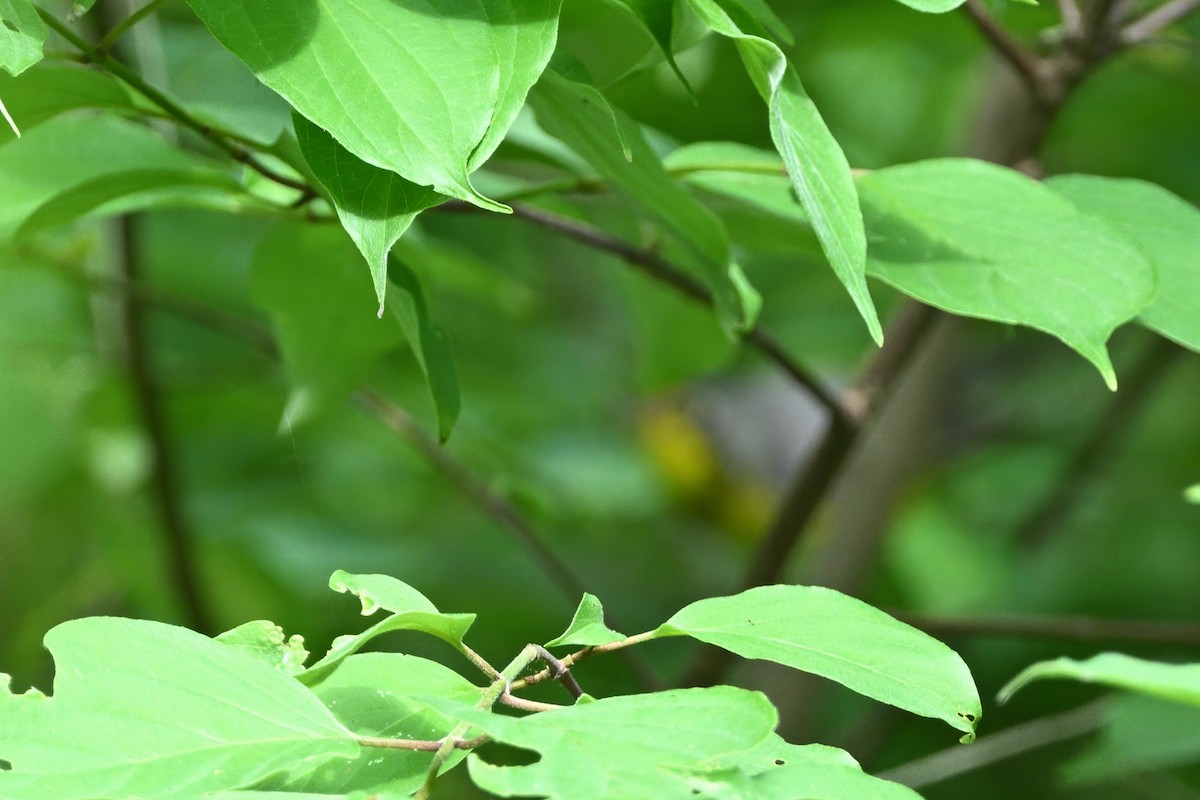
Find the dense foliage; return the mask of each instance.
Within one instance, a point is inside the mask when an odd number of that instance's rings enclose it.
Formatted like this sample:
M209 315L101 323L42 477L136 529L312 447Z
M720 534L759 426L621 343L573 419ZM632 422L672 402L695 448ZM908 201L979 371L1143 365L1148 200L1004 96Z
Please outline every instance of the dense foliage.
M447 797L846 799L936 797L1188 797L1200 795L1200 624L1197 452L1200 441L1200 71L1192 1L1061 0L1052 7L971 0L769 3L764 0L308 0L282 5L265 0L0 0L0 275L0 666L0 799ZM356 595L374 624L354 634L344 608L316 590L332 570L331 589Z

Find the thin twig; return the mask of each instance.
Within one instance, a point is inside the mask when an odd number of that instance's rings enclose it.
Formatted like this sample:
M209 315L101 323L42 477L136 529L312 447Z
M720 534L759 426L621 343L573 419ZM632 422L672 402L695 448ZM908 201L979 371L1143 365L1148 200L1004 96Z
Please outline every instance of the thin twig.
M101 53L109 51L120 38L133 27L154 12L165 0L149 0L143 6L127 16L113 27L99 42L95 48L96 52Z
M1121 390L1112 395L1100 419L1090 427L1088 437L1063 468L1050 490L1026 515L1016 526L1014 538L1027 547L1039 546L1059 527L1075 507L1088 479L1102 463L1135 421L1168 373L1170 367L1184 351L1164 337L1153 335L1151 342L1132 374L1122 382Z
M654 250L639 248L596 227L567 216L539 208L518 203L512 205L514 215L539 226L557 233L594 249L611 253L650 277L676 290L685 297L709 306L713 304L713 297L702 284ZM813 396L828 412L846 426L852 425L844 405L806 368L790 356L778 342L758 325L742 335L744 340L781 369Z
M537 713L558 710L569 707L562 705L532 700L515 696L507 692L500 697L500 702L505 705L519 710Z
M569 668L586 658L603 653L615 652L636 645L654 638L654 631L650 631L628 637L618 641L602 645L586 647L565 656L560 660L564 668ZM555 678L558 672L557 668L547 667L538 672L524 678L515 681L509 686L509 691L516 691L541 682Z
M180 124L196 133L223 151L233 159L272 181L305 194L314 191L306 182L282 174L262 163L249 151L220 135L210 126L195 118L181 106L166 95L143 80L141 76L111 55L97 50L63 24L52 14L39 6L36 11L46 24L87 57L91 63L115 76L148 99Z
M994 734L979 737L970 747L956 746L878 774L878 777L918 789L1048 746L1080 737L1101 727L1107 719L1108 699L1101 699L1062 713L1041 717Z
M159 392L153 376L143 303L135 293L127 292L122 296L121 309L130 382L152 452L152 484L168 559L170 582L177 588L187 624L198 632L210 633L214 631L204 598L195 551L195 541L186 517L176 469L177 462ZM127 287L137 284L140 258L136 228L131 217L126 215L119 217L119 266L122 284Z
M1200 0L1171 0L1125 26L1119 34L1119 44L1128 47L1144 43L1166 28L1182 20L1200 8Z
M436 752L444 745L446 740L417 740L381 737L372 737L360 736L355 739L360 746L423 752ZM470 750L490 742L491 738L485 735L466 740L458 738L453 739L453 749Z
M387 427L406 441L415 449L452 484L512 536L517 543L531 555L541 570L568 601L574 602L587 591L586 583L545 542L529 522L503 497L451 455L405 411L374 390L364 387L355 392L358 402Z
M998 23L981 0L968 0L962 7L966 14L989 42L997 53L1008 62L1026 83L1036 98L1041 99L1048 97L1052 92L1053 88L1050 83L1052 77L1045 63L1030 51Z
M563 686L574 699L579 699L584 693L577 681L571 673L569 667L545 648L540 645L532 645L536 649L539 659L549 668L553 671L553 678Z
M1112 619L1078 616L983 615L979 616L942 616L903 611L891 611L893 616L939 639L972 638L1008 638L1043 639L1066 642L1100 642L1130 644L1174 645L1192 647L1200 647L1200 624L1183 622L1169 622L1146 620Z

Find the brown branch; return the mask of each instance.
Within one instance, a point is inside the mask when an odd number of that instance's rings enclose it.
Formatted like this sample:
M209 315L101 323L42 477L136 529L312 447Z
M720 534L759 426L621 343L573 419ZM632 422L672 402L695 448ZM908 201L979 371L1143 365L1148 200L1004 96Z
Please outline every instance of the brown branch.
M1077 0L1058 0L1058 5L1064 36L1067 40L1076 41L1083 37L1085 29L1084 17Z
M982 0L968 0L962 7L966 14L992 46L996 53L1009 63L1030 89L1033 96L1039 100L1048 100L1057 96L1059 92L1058 82L1048 64L1036 56L1006 30L990 13Z
M893 616L939 639L972 638L1006 638L1039 639L1073 642L1101 642L1131 644L1175 645L1191 647L1200 647L1200 624L1194 623L1100 618L1079 616L1036 616L1014 615L970 616L942 616L903 611L891 611Z
M1041 717L994 734L980 736L969 748L959 745L880 773L878 777L919 789L1041 748L1080 737L1099 728L1106 722L1109 703L1106 699L1101 699L1062 713Z
M512 206L515 216L594 249L616 255L633 267L656 280L675 289L684 296L711 307L713 303L712 295L701 283L655 251L637 247L596 227L564 215L515 202ZM819 379L791 357L773 337L757 325L741 336L746 342L783 371L808 392L834 417L847 427L853 426L846 408Z
M1156 8L1125 26L1119 33L1119 42L1122 46L1129 47L1144 43L1166 28L1182 20L1200 8L1200 0L1172 0Z
M1038 547L1060 526L1075 507L1089 479L1117 446L1121 438L1136 420L1168 373L1170 367L1183 352L1181 348L1163 337L1152 333L1152 341L1131 375L1122 382L1121 390L1112 395L1102 416L1091 426L1089 435L1062 469L1051 490L1026 515L1016 526L1014 538L1027 547Z
M864 371L858 384L850 394L850 408L857 425L847 427L832 419L815 453L800 469L781 503L771 527L757 549L741 582L742 589L773 583L780 579L801 537L840 473L862 432L878 412L891 387L910 361L938 317L938 312L922 303L910 301L889 327L884 346ZM680 683L689 686L704 686L716 683L734 658L728 651L707 647Z
M194 537L183 508L183 501L170 434L150 361L150 345L147 334L145 309L141 298L128 290L122 296L121 315L130 383L150 446L152 459L152 485L168 560L169 582L176 587L187 624L195 630L205 633L215 633L203 594L195 550ZM137 285L140 257L136 227L131 216L125 215L118 220L119 258L122 286Z

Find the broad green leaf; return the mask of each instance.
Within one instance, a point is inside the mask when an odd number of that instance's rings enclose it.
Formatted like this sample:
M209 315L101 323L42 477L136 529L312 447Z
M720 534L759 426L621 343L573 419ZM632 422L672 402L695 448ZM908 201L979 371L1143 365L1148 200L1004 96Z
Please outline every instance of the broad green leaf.
M1153 267L1136 245L1096 218L1083 213L1053 190L1013 170L970 159L942 159L874 171L858 180L871 238L870 272L907 294L952 313L1029 326L1057 336L1096 366L1111 389L1116 389L1116 378L1105 345L1114 328L1134 318L1149 302L1157 285Z
M396 630L414 630L430 634L461 649L463 637L475 619L475 615L442 613L416 589L390 576L369 574L355 575L339 570L330 577L330 587L339 592L348 592L357 596L361 602L363 615L368 616L383 608L391 614L360 634L339 637L325 656L298 677L306 684L313 685L325 679L340 664L376 636Z
M29 216L45 204L77 187L130 172L151 170L188 171L195 169L201 162L166 143L146 127L105 115L68 115L48 120L27 133L23 138L0 147L0 186L4 187L0 200L0 243L12 237Z
M453 713L501 742L540 754L537 763L524 766L497 766L472 755L467 762L472 780L486 791L502 797L531 796L577 800L670 800L694 797L686 769L703 767L709 760L755 746L770 734L777 721L776 711L762 694L725 686L706 689L687 689L609 698L517 719L459 706ZM436 705L451 714L447 703Z
M102 617L71 621L52 629L44 640L58 667L53 698L33 691L16 696L0 685L0 758L12 764L11 770L0 772L0 796L8 800L89 800L100 797L177 798L215 790L248 787L276 772L359 755L354 738L310 691L282 672L250 656L191 631L154 622Z
M47 35L47 29L30 0L0 0L0 69L12 75L19 74L42 59L42 47Z
M809 220L797 199L785 169L777 154L741 144L725 142L703 142L680 147L665 158L663 163L671 174L707 191L733 198L776 217L808 226Z
M113 108L128 109L132 107L130 95L116 80L104 73L77 65L68 65L44 62L14 78L0 72L0 95L12 116L19 121L23 133L27 133L38 124L63 112L78 108ZM0 144L15 138L0 125Z
M269 313L275 328L292 387L280 427L297 425L349 394L370 366L382 354L397 347L403 334L392 318L378 319L371 312L374 306L370 280L361 265L361 257L349 239L337 226L288 223L273 228L258 246L250 272L251 290L257 302Z
M423 291L416 275L404 260L404 253L413 252L405 247L402 253L395 253L389 258L391 283L388 292L391 313L402 328L428 384L435 408L439 440L444 443L449 437L461 409L461 398L453 350L448 336L444 330L431 319Z
M618 190L674 235L686 248L689 266L703 278L713 295L718 317L728 330L748 330L753 324L761 301L732 257L729 240L719 219L670 178L635 124L613 109L598 89L548 70L529 98L542 127L574 150Z
M93 215L113 215L151 208L186 206L231 211L253 207L257 204L233 176L224 171L202 166L186 169L160 169L132 170L103 176L72 187L54 196L28 215L13 235L14 240L26 239L42 231Z
M367 653L348 657L336 671L312 690L346 728L361 736L433 741L442 738L452 730L457 722L413 697L432 695L470 704L479 700L483 691L452 670L438 663L413 656L391 653ZM277 784L273 782L263 787L302 792L392 791L407 795L423 783L432 756L427 752L365 747L354 761L331 761L321 765L308 774ZM448 769L465 757L465 752L458 749L447 762Z
M387 277L387 256L393 245L408 228L419 212L441 202L445 198L428 187L415 184L394 173L368 164L347 151L330 134L293 112L293 125L305 159L320 183L329 194L341 222L367 261L382 315Z
M721 647L745 658L764 659L829 678L859 693L919 715L940 719L966 734L964 740L973 739L982 706L968 667L952 649L922 632L861 601L823 587L778 585L753 588L734 596L704 599L686 606L655 631L655 638L684 635Z
M222 44L244 61L261 81L283 96L298 112L329 133L357 158L414 182L492 210L507 211L507 207L477 194L468 177L497 147L554 50L560 0L430 0L419 4L380 0L314 0L289 7L285 18L272 0L189 0L189 4Z
M1061 772L1066 782L1079 784L1111 781L1140 773L1163 770L1200 761L1200 707L1134 694L1124 694L1115 698L1101 732L1081 753L1066 764Z
M283 628L267 620L256 620L241 625L217 636L215 640L232 647L289 675L295 675L304 671L304 664L310 653L304 648L304 637L298 634L286 637Z
M604 612L600 600L589 593L585 593L566 631L554 639L546 643L546 647L550 647L570 645L575 646L597 646L623 640L626 636L607 627L604 622Z
M1037 663L1026 668L1002 688L997 696L1000 703L1006 702L1016 693L1033 681L1049 679L1066 679L1105 685L1188 704L1200 706L1200 664L1171 664L1141 659L1117 653L1104 653L1082 661L1066 658L1055 659Z
M744 32L722 5L714 0L688 0L691 7L714 32L734 41L752 82L768 106L771 137L784 162L796 193L835 273L846 288L877 343L882 343L883 333L865 279L866 240L862 214L846 157L828 129L815 105L806 93L798 75L779 48L769 40Z
M1158 275L1158 290L1149 306L1142 311L1139 319L1146 326L1195 351L1200 351L1200 210L1165 189L1149 182L1079 175L1052 177L1044 184L1069 200L1080 211L1102 220L1116 232L1138 245L1149 259Z

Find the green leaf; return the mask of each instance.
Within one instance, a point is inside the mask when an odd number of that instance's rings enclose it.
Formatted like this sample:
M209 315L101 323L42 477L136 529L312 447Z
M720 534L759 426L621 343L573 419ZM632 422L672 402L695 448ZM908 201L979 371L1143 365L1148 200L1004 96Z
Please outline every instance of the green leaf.
M67 192L90 183L113 179L124 173L161 170L170 172L195 170L203 162L172 147L146 127L107 115L73 116L51 118L27 133L23 138L0 147L0 186L5 187L0 197L0 242L11 238L26 220L42 206ZM85 195L92 196L91 191L83 190Z
M283 628L267 620L256 620L241 625L217 636L215 640L232 647L289 675L295 675L304 671L304 664L310 653L304 648L304 637L296 634L286 638Z
M944 13L955 9L962 5L967 0L899 0L899 2L916 10L928 13ZM1023 2L1026 0L1017 0Z
M775 44L763 38L743 32L724 7L713 0L687 0L699 17L715 32L734 41L752 82L768 105L771 138L784 162L796 193L835 273L846 288L877 343L883 343L882 329L865 280L866 240L862 216L848 162L840 147L829 131L815 105L806 93L798 75Z
M351 656L328 678L312 689L346 728L361 736L433 741L446 736L456 724L454 720L413 697L433 695L468 704L477 703L483 691L452 670L435 662L409 655L390 653L368 653ZM298 792L339 793L354 791L387 791L408 794L420 786L429 768L431 755L427 752L365 747L354 761L331 761L319 766L310 773L280 783L272 782L261 788L275 788ZM447 769L462 760L466 752L458 749L446 763Z
M12 75L19 74L42 59L42 48L47 35L47 29L30 0L0 0L0 69Z
M1144 325L1200 353L1200 210L1163 188L1145 181L1078 175L1052 177L1044 183L1068 200L1081 211L1102 220L1117 233L1139 246L1157 272L1158 290L1149 306L1143 310L1139 318Z
M468 178L497 147L549 59L556 41L559 0L490 0L486 4L459 0L430 0L421 4L397 3L392 0L314 0L289 7L284 21L272 0L189 0L189 4L222 44L244 61L261 81L283 96L298 112L329 133L357 158L419 184L492 210L507 211L507 207L479 195Z
M446 332L432 321L423 292L417 276L404 261L405 255L414 251L404 247L401 252L393 254L389 260L391 283L388 290L391 313L402 328L428 384L436 412L439 441L446 442L461 410L461 397L452 345Z
M687 768L702 768L709 759L752 747L768 736L777 722L776 711L762 694L723 686L706 689L688 689L601 699L547 713L515 718L444 704L436 704L506 744L539 753L538 762L525 766L496 766L473 754L467 762L472 780L484 790L501 797L528 796L577 800L659 800L693 797Z
M113 618L89 618L60 624L46 635L45 642L55 658L58 670L53 698L36 692L14 695L0 685L0 758L11 764L11 770L0 771L0 796L8 800L88 800L99 797L177 798L214 790L247 787L274 773L304 765L308 768L331 758L353 758L359 753L353 737L314 695L290 677L252 657L188 630L153 622Z
M1067 679L1110 686L1183 703L1200 706L1200 664L1171 664L1141 659L1117 653L1104 653L1082 661L1066 658L1061 658L1040 662L1027 667L1000 690L998 697L999 703L1007 702L1015 693L1034 681L1048 679Z
M96 0L75 0L68 14L68 22L73 22L88 12L94 5Z
M1126 694L1116 697L1106 713L1106 721L1098 736L1076 757L1070 760L1061 771L1065 782L1077 784L1107 782L1141 773L1164 770L1200 761L1200 708L1142 695Z
M704 599L682 609L654 632L655 638L684 635L721 647L745 658L764 659L829 678L861 694L919 715L940 719L966 734L964 740L972 739L981 713L981 703L969 669L955 652L937 640L867 604L827 588L780 585L754 588L734 596Z
M571 147L619 191L674 235L686 248L689 266L703 278L713 295L718 317L728 330L748 330L753 324L761 301L732 257L729 239L719 219L670 178L635 124L613 109L595 87L567 78L549 69L529 97L539 122L548 132Z
M878 170L862 177L858 182L871 236L870 271L910 296L952 313L1029 326L1057 336L1096 366L1111 389L1116 387L1116 378L1105 345L1114 328L1136 316L1152 298L1156 282L1153 266L1134 244L1113 231L1110 226L1082 213L1054 191L1015 171L973 159L941 159Z
M0 95L13 117L19 120L22 130L27 133L35 126L66 111L78 108L133 108L130 96L117 81L105 73L75 65L67 65L44 62L14 78L0 72ZM0 125L0 144L15 138Z
M1200 484L1196 484L1185 489L1184 494L1184 499L1188 502L1196 504L1200 504Z
M255 205L249 195L244 193L239 182L226 172L202 166L187 169L133 170L102 176L70 188L54 196L28 215L13 235L15 241L27 239L44 230L69 223L88 216L122 214L144 209L183 206L233 211Z
M604 622L604 613L602 605L598 598L585 592L566 632L546 643L545 647L566 646L597 646L623 640L626 636L607 627Z
M361 257L345 234L335 226L321 226L296 222L278 225L264 237L255 254L250 273L251 290L256 301L269 313L275 328L292 387L280 427L297 426L333 403L340 402L357 384L376 358L399 345L403 334L393 319L376 320L369 277L361 267Z
M687 91L692 94L692 88L676 62L673 41L673 33L675 28L674 11L675 5L674 0L610 0L617 6L629 12L635 19L639 21L658 46L670 67Z
M360 634L339 637L324 657L297 678L310 686L323 680L340 664L372 639L384 633L399 630L412 630L427 633L443 640L458 648L463 646L463 637L475 619L475 614L451 614L439 612L433 604L414 588L390 576L370 574L356 575L339 570L330 577L330 587L339 592L348 592L357 596L361 602L363 615L368 616L381 609L392 613Z
M671 173L704 190L735 199L747 205L788 221L809 225L809 220L797 199L785 169L777 154L742 144L725 142L703 142L680 147L665 158L663 164Z
M293 112L293 125L304 157L317 179L329 194L340 221L368 262L381 314L384 306L387 271L387 256L393 245L408 228L419 212L445 199L427 186L419 186L392 172L368 164L347 151L330 134Z

